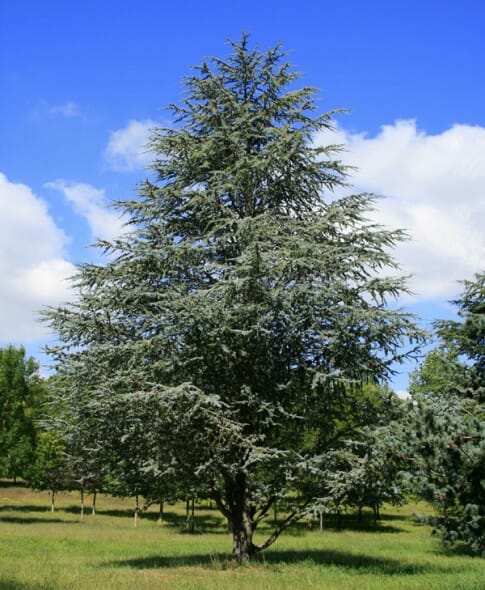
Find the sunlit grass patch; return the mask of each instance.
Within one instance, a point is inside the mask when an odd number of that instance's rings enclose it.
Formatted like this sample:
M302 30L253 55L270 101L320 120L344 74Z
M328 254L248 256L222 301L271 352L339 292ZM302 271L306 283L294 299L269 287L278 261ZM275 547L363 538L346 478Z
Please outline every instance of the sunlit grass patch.
M272 548L244 567L234 567L230 559L231 537L221 516L204 503L196 509L196 534L184 533L184 505L167 506L164 525L157 524L156 508L143 514L135 529L133 518L133 500L99 496L97 513L94 517L87 511L83 522L79 522L79 495L68 493L58 495L56 512L50 512L48 495L19 487L1 487L0 492L0 590L32 590L153 589L157 588L210 589L316 588L373 590L388 589L482 590L485 586L485 561L470 555L463 547L445 549L429 528L420 525L411 516L415 506L384 509L382 522L375 525L368 514L361 522L353 514L343 515L340 521L333 517L324 519L324 531L310 530L304 521L284 534ZM272 525L270 520L265 526L260 538Z

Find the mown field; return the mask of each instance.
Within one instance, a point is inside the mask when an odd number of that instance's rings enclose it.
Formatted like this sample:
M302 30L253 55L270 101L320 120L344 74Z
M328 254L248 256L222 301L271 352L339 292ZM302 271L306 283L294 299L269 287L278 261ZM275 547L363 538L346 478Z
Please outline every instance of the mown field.
M79 519L79 494L58 494L55 513L50 512L48 493L33 492L25 488L4 483L0 488L0 589L5 590L45 590L144 589L168 588L183 589L237 589L310 588L370 590L392 589L481 590L485 589L485 560L472 557L462 545L447 550L428 528L416 523L411 516L414 506L384 508L381 523L375 527L369 515L360 523L353 514L345 515L339 524L334 518L326 518L322 535L317 528L311 531L304 522L282 535L275 545L248 566L234 568L229 557L231 539L219 514L205 505L198 506L196 512L196 534L184 533L184 505L167 506L165 524L157 524L157 508L142 514L136 529L133 520L133 500L99 496L97 515L86 514L82 523Z

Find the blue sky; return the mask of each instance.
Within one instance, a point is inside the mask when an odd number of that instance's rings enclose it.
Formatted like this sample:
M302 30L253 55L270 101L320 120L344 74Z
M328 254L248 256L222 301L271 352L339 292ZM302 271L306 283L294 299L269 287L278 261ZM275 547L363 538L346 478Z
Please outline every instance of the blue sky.
M227 38L238 38L246 30L263 50L281 41L305 84L318 87L320 111L341 107L352 109L348 115L338 117L335 137L319 136L314 141L346 143L345 161L359 167L352 179L356 188L386 195L374 216L384 224L407 228L413 240L395 252L405 272L414 274L411 285L417 294L401 303L421 316L426 326L432 319L453 314L447 301L459 292L458 280L470 277L483 266L485 213L485 48L484 38L485 4L482 0L446 1L326 1L164 2L160 0L85 2L21 1L0 4L0 345L23 343L32 355L44 360L39 352L49 337L36 320L36 311L44 304L54 304L69 296L64 278L72 272L73 265L97 255L86 246L98 236L111 237L120 229L119 221L109 207L110 200L133 196L136 183L145 177L149 156L142 150L151 126L170 122L166 106L182 98L183 78L204 56L228 54ZM406 374L396 378L395 388L406 389Z

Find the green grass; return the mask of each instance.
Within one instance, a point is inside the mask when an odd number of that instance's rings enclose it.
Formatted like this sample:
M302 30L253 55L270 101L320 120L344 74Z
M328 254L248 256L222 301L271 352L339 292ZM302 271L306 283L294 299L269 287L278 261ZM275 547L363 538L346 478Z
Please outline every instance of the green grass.
M411 516L414 506L384 509L382 522L376 527L368 516L361 524L353 515L345 516L339 526L335 520L327 519L323 535L317 530L309 531L303 522L282 536L274 546L249 565L233 568L229 557L231 539L219 514L206 507L198 507L196 514L197 533L192 535L183 532L184 506L167 506L166 524L158 525L156 510L144 513L135 529L132 516L133 501L99 496L97 516L86 515L83 522L79 522L79 497L75 494L60 494L56 500L57 511L50 513L48 494L32 492L24 487L3 485L0 489L0 590L40 590L153 589L164 588L187 589L236 589L310 588L372 590L400 589L481 590L485 587L485 561L470 555L462 545L448 550L431 533L430 529L414 522Z

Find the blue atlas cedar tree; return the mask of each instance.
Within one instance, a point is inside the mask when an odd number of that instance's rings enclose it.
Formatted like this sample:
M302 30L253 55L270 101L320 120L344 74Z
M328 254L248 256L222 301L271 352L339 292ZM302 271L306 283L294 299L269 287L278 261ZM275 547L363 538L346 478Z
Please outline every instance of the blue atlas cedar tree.
M331 130L334 111L316 115L313 88L297 86L297 78L279 45L267 51L251 48L247 35L232 43L227 59L206 59L185 81L185 98L172 107L173 126L152 131L153 175L141 184L136 199L117 203L127 222L127 234L112 242L99 241L99 247L111 255L105 265L83 264L74 280L79 295L75 303L46 311L46 318L62 342L51 350L65 381L65 392L96 417L98 444L116 457L116 441L140 431L136 423L151 408L143 431L144 472L160 478L172 478L212 500L231 524L234 560L239 563L267 547L314 503L319 480L325 472L325 453L341 443L334 426L339 407L350 408L353 394L363 383L386 380L396 362L412 354L413 345L403 352L403 342L419 343L421 336L407 312L388 308L387 302L406 289L403 278L385 276L385 269L396 269L389 250L404 237L402 230L390 231L366 220L374 198L364 193L328 200L333 190L346 185L346 169L337 158L339 146L318 146L312 141L318 131ZM275 502L284 500L290 511L264 543L254 543L253 532Z
M432 503L436 510L436 516L422 518L433 525L447 544L462 540L476 553L485 556L485 311L485 272L480 272L472 280L463 282L464 288L461 297L453 302L458 308L459 321L439 321L434 324L441 345L429 353L416 373L412 376L410 390L414 400L413 410L409 413L402 446L412 458L410 473L412 482L420 495Z

